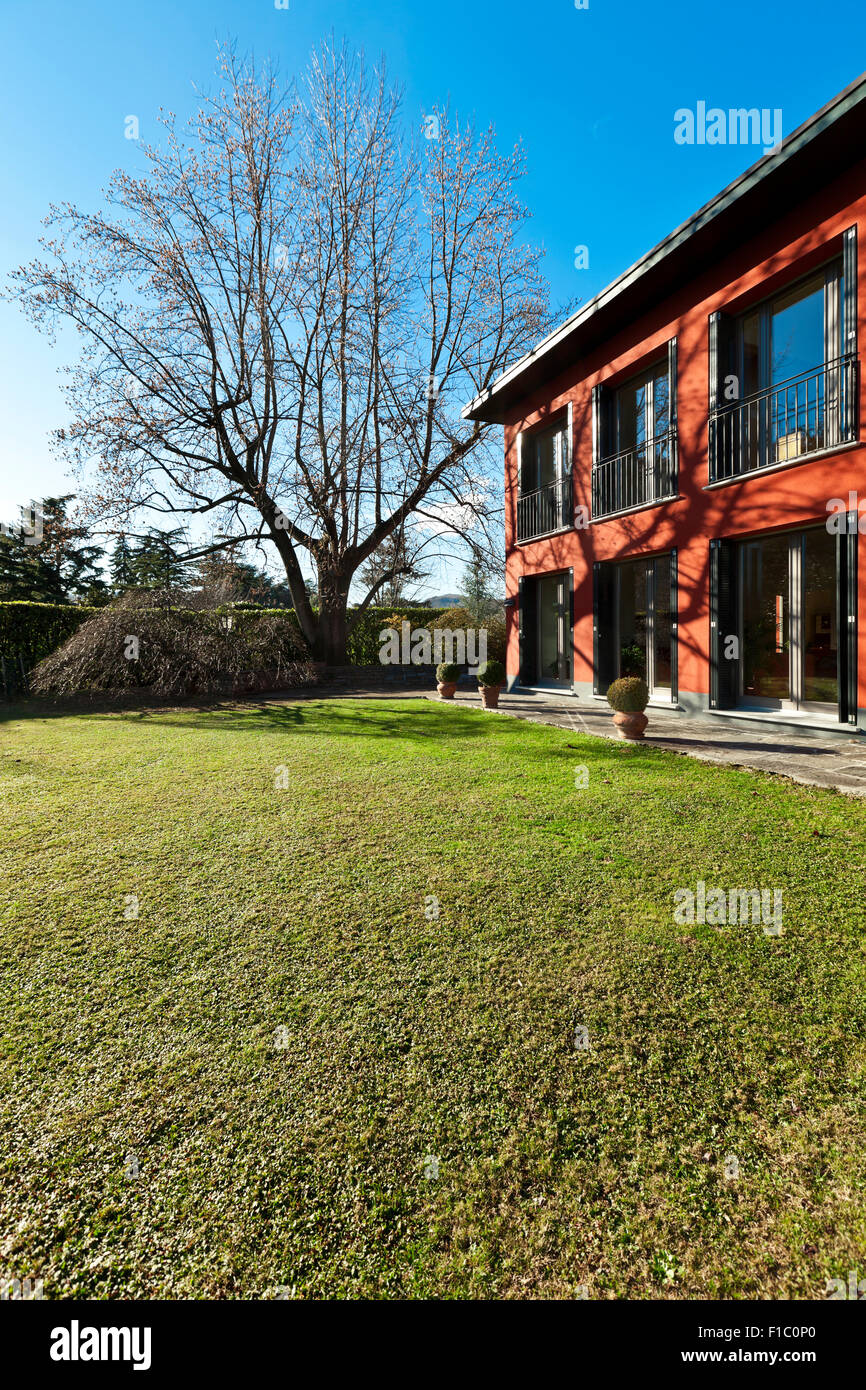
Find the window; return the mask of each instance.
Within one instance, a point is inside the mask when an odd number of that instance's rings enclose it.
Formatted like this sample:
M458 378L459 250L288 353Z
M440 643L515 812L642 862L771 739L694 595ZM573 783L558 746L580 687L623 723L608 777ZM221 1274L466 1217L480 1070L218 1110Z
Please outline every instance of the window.
M742 671L741 704L747 707L835 710L839 700L836 598L838 581L835 537L824 527L741 542L740 551Z
M563 423L555 427L524 434L521 447L520 493L530 492L554 483L565 476L568 470L568 452L567 431Z
M666 434L668 427L669 384L666 364L658 364L639 377L619 388L615 394L616 453L644 448L648 442Z
M856 308L852 302L850 283L856 280L856 241L852 232L845 235L843 256L734 319L720 312L710 318L710 480L716 481L804 457L855 438L856 370Z
M517 540L525 541L569 527L571 523L571 487L568 428L564 421L554 427L523 434L520 447L519 492L517 503Z
M824 526L745 539L721 538L710 542L711 673L711 707L813 712L845 722L857 722L857 654L856 513L850 514L848 531L835 536Z
M674 700L676 680L675 621L676 552L664 555L619 563L603 563L596 566L596 693L605 694L609 684L618 677L636 676L645 680L652 696L657 698Z
M676 495L676 340L670 340L666 358L657 361L615 389L597 385L593 391L594 456L592 481L593 517L598 518L665 500Z

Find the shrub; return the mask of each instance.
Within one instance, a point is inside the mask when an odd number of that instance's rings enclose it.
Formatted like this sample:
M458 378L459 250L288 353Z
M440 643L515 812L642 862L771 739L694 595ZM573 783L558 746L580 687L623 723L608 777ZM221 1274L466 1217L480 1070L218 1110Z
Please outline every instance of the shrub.
M28 670L62 645L83 622L106 609L91 607L10 601L0 603L0 653L8 658L21 654ZM407 607L401 610L381 606L366 609L347 640L347 663L355 665L379 664L379 634L383 627L395 626L399 632L401 621L408 619L412 628L433 626L445 610L438 608ZM245 604L228 606L220 611L236 613L245 612L278 614L291 624L301 638L295 609L273 608ZM207 607L198 601L196 594L177 595L177 608ZM154 607L159 607L160 593L128 595Z
M478 667L477 678L480 685L490 687L495 687L503 685L505 681L505 668L499 661L489 660Z
M145 691L159 698L181 698L196 695L239 694L299 685L312 678L312 671L295 623L279 612L225 613L174 608L153 609L153 595L129 595L85 621L59 649L42 660L31 676L31 688L35 694L67 695ZM134 650L129 638L137 641L137 659L129 659Z
M487 618L481 626L487 630L487 655L489 660L494 660L504 665L506 658L506 623L504 614L498 613Z
M477 622L465 607L454 606L441 611L441 616L430 624L431 629L449 629L453 631L466 631L469 627L478 631L487 630L487 659L504 663L506 659L506 626L504 614L498 613Z
M347 645L347 663L354 665L373 665L379 663L380 642L379 635L383 628L391 627L400 632L402 621L409 620L411 632L420 627L429 628L436 626L439 615L446 611L439 608L406 607L401 609L379 606L366 609L349 635ZM348 618L351 623L353 614L349 609Z
M459 678L461 669L459 665L452 663L443 662L438 665L436 669L436 676L439 683L456 683Z
M439 616L433 621L427 624L431 629L439 629L464 630L468 627L476 627L477 625L471 615L465 607L459 606L453 606L439 611Z
M8 658L22 655L26 669L30 669L69 638L84 621L103 610L91 607L19 601L0 602L0 654Z
M626 677L614 681L610 686L607 692L607 698L610 705L616 712L625 713L631 713L642 712L650 700L647 686L644 680L638 677Z

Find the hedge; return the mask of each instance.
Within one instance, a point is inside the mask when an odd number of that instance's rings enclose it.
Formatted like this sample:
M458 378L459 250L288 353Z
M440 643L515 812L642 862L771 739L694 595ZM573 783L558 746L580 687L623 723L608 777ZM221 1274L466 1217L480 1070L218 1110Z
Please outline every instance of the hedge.
M0 654L6 658L22 656L26 669L32 669L40 660L65 642L84 621L102 610L96 607L52 604L23 601L0 602Z
M378 663L381 646L378 636L390 619L398 617L402 620L408 620L412 631L421 627L430 628L435 620L448 610L441 608L407 607L401 606L371 607L364 611L348 638L347 647L347 662L352 665L364 666ZM349 610L349 622L353 615Z
M7 657L23 656L26 668L31 670L40 660L65 642L85 620L104 610L98 607L48 604L23 601L0 602L0 655ZM347 645L347 663L354 665L370 665L378 662L380 649L379 634L390 618L408 619L413 630L418 627L430 627L447 609L398 606L379 606L366 609L351 633ZM294 609L254 608L244 607L243 614L283 612L297 621Z

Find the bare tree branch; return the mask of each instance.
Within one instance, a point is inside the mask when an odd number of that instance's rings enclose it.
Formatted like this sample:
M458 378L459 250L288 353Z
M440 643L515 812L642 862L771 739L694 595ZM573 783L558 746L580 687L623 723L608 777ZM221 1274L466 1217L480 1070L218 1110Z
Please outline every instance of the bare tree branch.
M524 168L519 148L500 156L493 138L438 112L434 140L406 128L399 91L350 49L325 45L295 88L285 92L273 72L223 52L218 90L205 100L186 136L167 115L162 145L144 148L146 177L115 173L103 212L88 215L68 204L50 209L43 257L15 273L11 290L37 325L50 333L61 320L77 325L84 348L67 385L73 423L55 439L79 472L93 523L117 525L147 511L213 518L218 539L200 555L247 540L271 544L280 557L303 631L317 656L344 660L350 588L364 566L367 603L447 532L493 552L501 541L496 498L478 465L487 455L491 426L463 421L459 410L546 330L549 314L536 251L518 241L526 214L515 193ZM306 555L318 574L318 610L311 608L301 561ZM369 564L390 542L394 561L370 576Z

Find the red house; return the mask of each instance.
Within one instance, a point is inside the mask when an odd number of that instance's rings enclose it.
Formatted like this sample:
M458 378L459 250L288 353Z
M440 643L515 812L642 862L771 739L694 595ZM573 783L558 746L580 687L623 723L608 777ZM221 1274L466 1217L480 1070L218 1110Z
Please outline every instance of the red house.
M508 686L551 687L602 700L612 679L632 673L646 677L652 702L729 719L758 720L846 733L866 725L866 564L857 565L866 520L866 450L859 440L864 401L858 353L866 301L866 253L857 254L866 232L866 76L855 82L505 372L464 414L505 425Z

